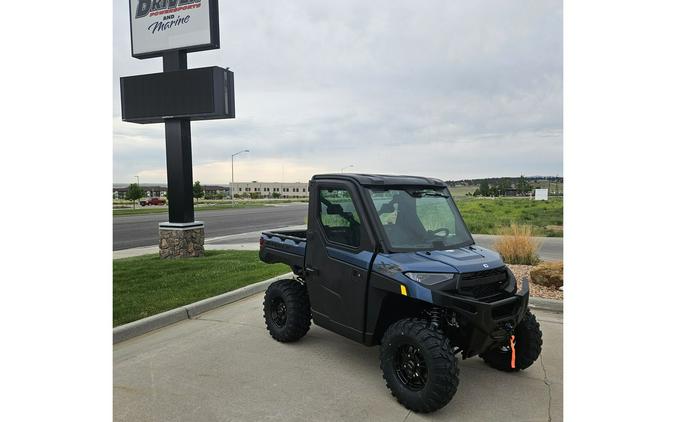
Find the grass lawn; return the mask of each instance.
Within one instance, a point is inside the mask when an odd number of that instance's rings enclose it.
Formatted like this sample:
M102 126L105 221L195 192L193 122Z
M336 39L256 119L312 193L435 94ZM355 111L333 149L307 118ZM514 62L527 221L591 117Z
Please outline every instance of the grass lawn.
M495 199L479 198L474 198L457 201L457 205L464 219L472 233L489 234L499 234L498 230L502 227L506 227L513 223L528 225L533 225L533 234L538 236L563 237L563 198L556 197L546 201L535 201L523 198L499 198Z
M288 266L281 264L267 264L260 262L257 251L206 251L204 257L191 259L171 260L162 259L156 254L113 260L113 325L116 326L149 316L267 279L290 271Z

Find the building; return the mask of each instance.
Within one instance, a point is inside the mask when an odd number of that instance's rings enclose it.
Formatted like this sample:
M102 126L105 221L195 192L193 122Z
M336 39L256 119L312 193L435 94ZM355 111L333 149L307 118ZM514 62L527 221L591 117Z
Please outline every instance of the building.
M255 181L251 182L237 182L232 184L234 196L245 197L251 197L271 198L275 197L282 198L305 198L309 197L308 182L297 182L293 183L277 182L260 182Z

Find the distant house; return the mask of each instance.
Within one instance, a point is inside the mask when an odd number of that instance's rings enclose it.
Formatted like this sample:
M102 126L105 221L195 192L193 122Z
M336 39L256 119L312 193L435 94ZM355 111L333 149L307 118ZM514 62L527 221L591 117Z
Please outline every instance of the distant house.
M126 199L126 196L128 191L128 187L113 187L113 199Z
M139 186L143 189L145 197L165 197L167 193L167 187L158 185L141 185ZM127 199L128 187L113 187L113 199Z
M210 196L222 195L226 196L229 195L229 186L213 185L203 185L202 187L204 191L205 196L209 197Z

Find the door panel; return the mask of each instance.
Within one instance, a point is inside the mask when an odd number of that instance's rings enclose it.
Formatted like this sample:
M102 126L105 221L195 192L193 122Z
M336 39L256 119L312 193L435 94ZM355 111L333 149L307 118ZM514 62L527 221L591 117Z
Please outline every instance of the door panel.
M308 231L308 246L306 260L306 266L312 270L307 284L316 324L324 326L356 340L362 341L368 271L373 249L363 223L364 212L357 192L348 183L342 182L320 181L311 184L313 198L317 198L309 212Z

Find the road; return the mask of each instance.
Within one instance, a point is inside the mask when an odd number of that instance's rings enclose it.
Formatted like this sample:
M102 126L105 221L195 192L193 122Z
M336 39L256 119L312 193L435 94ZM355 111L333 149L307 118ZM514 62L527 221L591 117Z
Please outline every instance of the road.
M208 238L300 224L305 224L307 209L307 204L290 204L252 208L231 209L208 211L198 211L194 214L196 220L205 222L205 237ZM113 217L113 250L119 250L144 246L157 245L159 237L158 228L159 223L168 221L168 214L143 214L145 215L123 216Z
M240 245L257 247L260 231L270 229L289 226L302 225L306 223L307 204L291 204L266 207L202 211L196 213L196 219L205 222L206 245ZM147 214L136 216L119 216L113 218L113 251L144 246L158 245L158 224L167 220L167 214ZM563 238L557 238L537 237L541 245L539 252L541 259L549 261L563 259ZM493 235L473 234L474 239L478 245L491 249L497 237Z
M262 294L258 294L199 316L115 345L113 349L114 421L256 421L267 420L290 421L427 421L431 420L480 421L563 421L563 333L562 314L535 311L543 332L543 353L533 366L517 374L500 372L490 368L477 358L460 361L460 382L457 394L447 406L432 415L417 415L400 406L387 390L379 368L378 347L369 348L313 325L307 335L297 343L284 344L274 341L266 332L262 316Z

